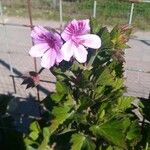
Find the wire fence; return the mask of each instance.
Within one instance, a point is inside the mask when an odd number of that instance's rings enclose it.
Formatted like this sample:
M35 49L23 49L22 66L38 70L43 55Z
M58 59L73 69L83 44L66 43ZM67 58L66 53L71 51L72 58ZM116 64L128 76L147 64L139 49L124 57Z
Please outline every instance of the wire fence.
M94 0L95 1L90 1L88 0L86 6L84 2L84 8L82 11L83 6L81 4L79 7L80 1L76 1L70 2L59 0L57 4L52 3L52 0L22 0L24 1L18 0L1 0L0 3L0 8L1 20L0 25L2 26L4 34L3 33L4 37L3 41L8 41L9 37L8 36L8 26L22 28L20 27L26 28L31 30L34 25L34 23L33 19L38 17L39 18L49 19L53 18L57 21L57 25L59 21L59 23L58 27L61 28L64 22L72 18L81 18L88 17L88 18L92 16L96 18L97 16L99 19L99 14L103 11L99 9L99 5L98 1ZM22 73L22 70L19 75L18 73L16 76L16 72L11 54L14 53L14 52L10 46L7 42L4 43L5 47L3 48L8 51L7 55L8 61L8 65L10 72L10 76L12 80L14 92L15 93L19 92L16 86L16 83L18 79ZM134 19L134 11L135 5L134 3L130 3L127 5L131 7L129 7L128 11L126 11L122 10L122 15L124 16L124 20L126 20L124 23L129 23L130 26L133 23ZM4 19L6 19L6 15L9 15L24 16L29 18L26 21L18 22L14 20L14 22L8 22ZM140 73L144 73L149 74L149 71L142 70L141 68L130 68L126 66L125 65L125 70L128 71L137 72L138 74L138 81L140 78ZM28 68L32 68L37 72L39 68L36 58L35 60L35 57L32 61L33 66ZM40 99L40 94L38 86L35 92L36 92L36 96L39 101ZM122 23L121 21L120 21L116 23ZM14 10L14 14L10 14L13 12ZM14 59L16 59L16 56L14 56ZM114 17L110 15L109 17ZM146 1L144 2L148 2L150 1ZM107 19L107 15L106 13L106 17ZM85 13L81 12L84 11ZM45 81L44 79L42 82ZM121 18L118 19L121 20Z

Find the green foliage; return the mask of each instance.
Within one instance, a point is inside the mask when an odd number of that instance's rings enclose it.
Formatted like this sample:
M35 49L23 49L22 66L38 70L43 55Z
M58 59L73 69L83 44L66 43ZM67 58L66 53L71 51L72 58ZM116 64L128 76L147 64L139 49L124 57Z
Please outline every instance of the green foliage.
M119 150L135 150L145 146L146 143L142 142L141 129L138 118L132 111L135 107L131 104L134 102L134 98L124 95L125 91L123 74L124 48L127 48L126 42L128 41L131 29L126 26L117 26L110 32L105 28L101 28L96 20L91 19L92 31L102 38L102 46L100 49L89 51L87 63L83 64L74 61L73 63L63 62L58 66L51 69L52 73L55 75L57 80L56 85L56 90L45 100L49 102L50 106L45 105L50 113L50 120L47 121L44 126L42 124L40 129L37 123L32 124L30 129L31 131L27 137L30 141L29 145L36 145L36 148L42 150L46 149L57 150Z
M92 130L93 134L104 138L115 145L119 146L123 148L126 148L125 138L124 129L125 131L124 122L123 120L110 120L108 121L103 124L99 125L95 125L91 127L91 132Z
M82 150L80 149L85 150L91 150L96 148L95 143L94 145L94 141L93 143L92 140L88 137L87 137L84 135L80 133L76 134L78 133L74 134L73 134L71 139L72 147L71 145L71 150Z

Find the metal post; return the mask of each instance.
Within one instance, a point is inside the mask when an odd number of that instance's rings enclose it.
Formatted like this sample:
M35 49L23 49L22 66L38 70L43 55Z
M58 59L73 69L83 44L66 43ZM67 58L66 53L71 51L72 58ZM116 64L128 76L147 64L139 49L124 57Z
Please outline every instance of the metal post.
M130 16L129 21L129 25L131 25L133 16L134 7L134 3L132 3L131 6Z
M94 2L93 13L93 17L96 18L96 13L97 5L97 1L95 0Z
M8 43L6 42L5 46L6 44L6 51L8 52L9 66L10 72L11 74L10 75L12 78L13 86L15 95L17 93L15 81L14 76L13 67L10 54L11 53L9 49ZM0 14L3 25L4 30L5 34L4 39L5 37L5 41L9 41L6 39L8 38L5 24L3 16L3 14L2 1L0 0Z
M63 23L62 8L62 0L59 1L59 6L60 18L60 29L62 29Z
M31 0L27 0L28 10L29 18L31 30L32 30L33 26L32 16L31 7ZM35 72L37 72L37 62L35 57L34 59L34 64ZM39 89L37 85L37 98L39 102L40 100L40 98ZM32 40L32 45L34 45L33 41Z

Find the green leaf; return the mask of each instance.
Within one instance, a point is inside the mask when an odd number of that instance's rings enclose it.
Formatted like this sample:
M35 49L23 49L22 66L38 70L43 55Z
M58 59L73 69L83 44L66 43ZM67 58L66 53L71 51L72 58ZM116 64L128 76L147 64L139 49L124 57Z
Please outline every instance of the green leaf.
M73 134L71 140L72 145L71 150L81 150L82 147L86 138L85 136L79 133L80 134Z
M73 107L76 103L72 95L70 94L69 93L66 97L66 101L64 102L64 106L66 106Z
M95 34L99 32L100 28L100 25L99 24L95 18L91 18L90 20L91 32Z
M123 111L124 111L129 108L130 108L132 103L134 99L131 97L123 96L119 98L118 101L117 109Z
M77 133L75 134L73 134L71 139L72 147L71 145L71 150L95 150L96 147L92 140L84 135L85 134Z
M61 101L64 96L64 93L53 93L51 96L52 100L58 103L59 102Z
M26 150L38 150L29 145L27 145L26 148Z
M65 94L67 94L69 90L65 83L61 82L62 81L57 81L56 84L56 93L53 93L51 96L52 100L58 103L59 102L61 101Z
M65 83L61 82L62 81L57 81L56 84L56 90L58 93L62 93L66 94L68 92L68 88Z
M115 26L117 27L114 27L113 31L112 29L110 36L111 34L111 41L112 41L114 45L114 49L118 50L119 49L123 49L128 47L126 44L126 43L129 39L129 37L131 33L131 29L127 28L126 29L120 26Z
M27 147L34 144L34 145L38 145L39 144L28 137L25 137L24 140L24 142L26 146Z
M51 124L49 130L50 130L50 134L52 134L59 126L60 125L66 120L74 113L69 111L71 110L71 107L67 106L62 107L64 106L57 106L56 108L55 106L52 112L52 114L53 114L55 118L51 121Z
M102 43L101 49L104 50L102 49L107 50L112 48L112 44L110 36L110 33L109 33L107 28L105 27L103 28L101 28L98 34L101 38L102 42Z
M51 150L51 149L48 144L49 143L50 133L49 129L50 128L46 127L44 128L43 129L43 140L41 144L38 149L39 150Z
M99 76L97 80L97 84L104 85L110 85L114 84L114 79L113 74L112 76L108 68L106 68Z
M31 138L34 140L36 140L38 138L39 134L38 132L34 131L30 133L29 136Z
M92 126L90 129L93 133L95 135L102 137L115 145L119 146L123 148L126 148L125 138L124 129L125 131L124 126L122 122L124 121L120 120L114 120L112 119L108 121L99 126L97 125Z
M141 133L140 128L137 121L136 121L132 122L132 123L127 134L127 139L129 140L133 140L138 142L141 136Z
M113 150L113 148L114 147L110 146L105 150Z
M115 82L111 85L115 88L115 90L121 89L119 88L123 88L124 84L124 80L119 78L115 78L117 79L113 81Z
M39 125L37 121L33 121L35 122L32 122L30 126L30 130L33 131L40 132L41 130Z
M41 131L40 127L37 121L33 121L35 122L31 123L30 127L30 131L31 131L29 134L29 138L30 138L35 141L36 140L38 139L39 135L39 134Z
M84 142L83 149L84 150L95 150L96 148L96 146L94 142L93 142L88 136Z

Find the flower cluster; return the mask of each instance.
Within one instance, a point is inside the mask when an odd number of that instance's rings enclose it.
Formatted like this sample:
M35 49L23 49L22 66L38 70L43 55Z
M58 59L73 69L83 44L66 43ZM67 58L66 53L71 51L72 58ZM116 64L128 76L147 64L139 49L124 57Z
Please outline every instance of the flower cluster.
M41 64L41 66L48 69L55 65L55 64L59 64L62 60L69 61L73 56L78 62L83 63L87 62L87 57L88 53L87 48L98 49L100 48L101 44L101 40L99 36L92 34L90 34L90 29L89 20L87 19L85 20L74 20L69 23L68 24L65 28L63 32L60 34L55 31L49 31L46 29L40 26L35 26L31 34L32 40L33 38L34 46L30 49L29 54L33 57L42 57Z

